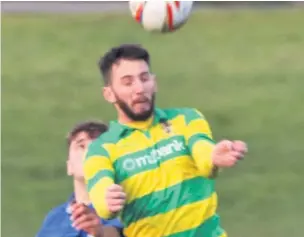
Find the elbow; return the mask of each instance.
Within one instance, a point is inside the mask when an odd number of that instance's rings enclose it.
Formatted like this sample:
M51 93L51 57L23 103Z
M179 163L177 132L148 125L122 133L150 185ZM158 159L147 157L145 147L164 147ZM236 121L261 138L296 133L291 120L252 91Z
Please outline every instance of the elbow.
M95 202L91 199L92 200L92 204L95 210L97 215L101 218L105 220L107 220L112 219L116 217L115 213L112 213L108 208L106 203L104 201L103 203L99 202Z

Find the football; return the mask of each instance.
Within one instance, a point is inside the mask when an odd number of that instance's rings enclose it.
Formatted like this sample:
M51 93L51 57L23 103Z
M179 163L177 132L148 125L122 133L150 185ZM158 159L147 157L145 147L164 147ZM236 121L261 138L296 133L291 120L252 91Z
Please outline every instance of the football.
M140 23L145 30L153 32L161 32L163 33L176 31L176 30L181 28L187 21L191 13L192 9L193 1L172 1L158 0L142 1L134 0L129 2L129 7L133 18L139 23Z

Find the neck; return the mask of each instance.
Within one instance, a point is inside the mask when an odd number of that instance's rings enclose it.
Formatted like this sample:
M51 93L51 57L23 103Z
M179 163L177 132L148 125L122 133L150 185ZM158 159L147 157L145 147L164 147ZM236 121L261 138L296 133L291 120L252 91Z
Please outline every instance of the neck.
M118 119L119 123L124 124L124 125L138 129L146 129L152 124L153 120L153 116L152 116L146 120L142 121L136 121L128 119L120 119L120 118Z
M75 199L77 203L83 203L87 205L90 204L90 201L88 193L86 190L86 186L84 182L85 181L79 181L81 180L74 179L74 187Z

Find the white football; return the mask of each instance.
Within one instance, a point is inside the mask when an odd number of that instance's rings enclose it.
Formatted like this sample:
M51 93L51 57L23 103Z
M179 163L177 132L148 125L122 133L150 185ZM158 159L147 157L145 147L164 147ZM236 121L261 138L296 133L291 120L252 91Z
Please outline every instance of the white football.
M189 17L192 9L193 1L175 1L155 0L145 1L133 0L129 2L129 7L132 15L135 20L142 25L144 29L148 31L165 32L172 32L178 29L185 24Z

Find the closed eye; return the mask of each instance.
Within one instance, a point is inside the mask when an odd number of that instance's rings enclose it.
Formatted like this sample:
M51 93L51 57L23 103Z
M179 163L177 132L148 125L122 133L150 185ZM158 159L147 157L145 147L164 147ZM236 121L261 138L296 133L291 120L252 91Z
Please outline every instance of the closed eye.
M132 84L133 80L132 76L124 76L121 80L121 81L123 85L127 85L127 86Z
M150 74L147 72L140 74L140 77L141 81L145 82L149 80L150 78Z

